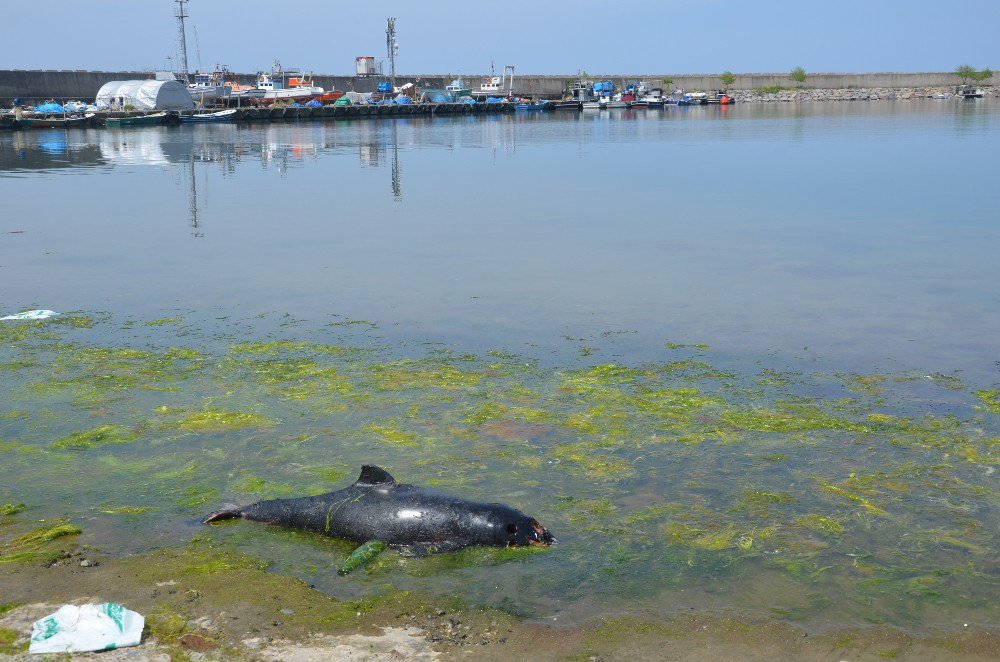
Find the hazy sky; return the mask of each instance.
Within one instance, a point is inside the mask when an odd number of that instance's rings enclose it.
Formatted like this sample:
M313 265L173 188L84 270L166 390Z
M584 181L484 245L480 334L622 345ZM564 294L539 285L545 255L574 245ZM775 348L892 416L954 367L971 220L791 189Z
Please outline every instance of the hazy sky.
M355 55L385 56L385 24L387 16L395 16L399 46L397 73L485 73L491 65L515 64L519 73L656 73L785 72L800 65L810 72L949 71L962 64L1000 69L999 0L846 0L818 2L811 0L511 0L500 2L457 0L339 2L331 0L190 0L188 26L189 69L211 69L217 62L244 73L268 68L276 57L286 66L333 74L353 74ZM163 69L178 52L174 0L47 0L42 4L0 0L0 68L134 70Z

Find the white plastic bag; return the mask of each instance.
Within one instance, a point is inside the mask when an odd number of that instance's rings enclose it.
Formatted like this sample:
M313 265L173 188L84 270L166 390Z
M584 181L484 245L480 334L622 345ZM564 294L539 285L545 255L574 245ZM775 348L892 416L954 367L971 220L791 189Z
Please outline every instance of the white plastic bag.
M25 311L15 314L0 317L0 320L37 320L44 319L59 314L54 311L41 309L39 310L33 310Z
M54 613L34 623L28 653L62 653L107 650L140 644L144 623L144 617L115 603L109 602L97 605L89 604L81 606L65 605Z

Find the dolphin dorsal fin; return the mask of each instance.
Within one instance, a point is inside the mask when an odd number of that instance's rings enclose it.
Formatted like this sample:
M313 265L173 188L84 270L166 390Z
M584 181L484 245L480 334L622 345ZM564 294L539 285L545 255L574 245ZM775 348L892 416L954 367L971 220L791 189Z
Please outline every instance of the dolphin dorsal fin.
M356 484L376 486L379 485L387 486L396 484L395 479L386 471L378 466L370 465L364 465Z

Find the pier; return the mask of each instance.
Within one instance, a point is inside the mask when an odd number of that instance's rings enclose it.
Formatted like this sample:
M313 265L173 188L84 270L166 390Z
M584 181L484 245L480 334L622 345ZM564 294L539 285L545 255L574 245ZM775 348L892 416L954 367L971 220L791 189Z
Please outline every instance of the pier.
M411 116L458 115L514 113L514 103L484 102L474 104L463 103L381 104L360 104L345 106L300 107L284 106L244 107L236 109L232 122L258 122L338 119L343 120L373 118L394 118ZM110 118L135 117L156 114L163 111L135 112L118 112L93 112L80 126L91 128L104 126L106 120ZM0 129L16 129L21 128L12 114L0 116ZM168 114L163 124L179 123L181 116L196 114L203 111L175 111Z

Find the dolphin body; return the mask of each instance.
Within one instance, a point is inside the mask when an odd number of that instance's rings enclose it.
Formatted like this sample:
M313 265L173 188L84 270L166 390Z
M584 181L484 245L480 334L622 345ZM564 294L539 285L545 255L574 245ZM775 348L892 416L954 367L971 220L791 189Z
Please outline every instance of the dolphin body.
M238 518L315 532L360 543L378 540L398 549L403 555L422 556L431 553L455 551L473 545L506 547L554 544L555 538L533 518L503 504L474 502L444 493L398 482L386 471L376 466L364 465L357 482L343 489L315 496L261 501L244 507L214 511L201 521L205 524L229 518Z

